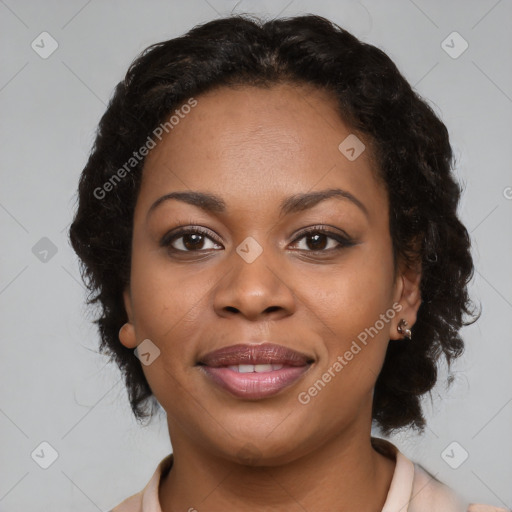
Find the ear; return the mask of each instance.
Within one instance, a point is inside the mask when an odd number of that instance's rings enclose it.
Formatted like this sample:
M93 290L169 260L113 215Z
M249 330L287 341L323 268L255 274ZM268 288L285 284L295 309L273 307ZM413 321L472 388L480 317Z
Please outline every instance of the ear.
M401 308L396 307L397 313L391 323L390 339L397 340L403 338L403 335L398 332L397 328L401 318L407 321L409 330L415 324L417 317L417 313L422 301L421 297L420 286L422 272L421 271L421 261L412 266L405 263L400 264L395 284L394 304L398 304Z
M128 320L120 329L119 334L119 340L125 347L130 348L136 348L137 344L133 319L133 309L131 300L131 296L129 288L127 286L123 292L123 299L126 312L127 312Z

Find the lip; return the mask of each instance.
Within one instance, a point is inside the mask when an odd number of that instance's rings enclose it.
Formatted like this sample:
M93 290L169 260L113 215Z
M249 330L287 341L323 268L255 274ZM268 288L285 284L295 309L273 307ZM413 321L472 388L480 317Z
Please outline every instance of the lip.
M200 358L199 363L211 367L216 367L243 364L281 364L289 366L303 366L314 360L311 356L291 349L282 345L267 342L259 344L238 344L225 347L211 352Z
M310 367L314 360L311 356L274 343L263 343L257 345L239 344L230 346L211 352L200 358L198 365L201 371L214 383L238 398L256 400L272 396L295 383ZM282 368L268 371L240 373L233 368L228 368L240 365L282 365Z

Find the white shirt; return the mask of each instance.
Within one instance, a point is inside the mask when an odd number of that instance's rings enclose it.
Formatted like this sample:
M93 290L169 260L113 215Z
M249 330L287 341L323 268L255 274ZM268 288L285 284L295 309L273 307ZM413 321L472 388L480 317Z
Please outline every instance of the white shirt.
M396 461L395 470L382 512L511 512L508 510L488 505L476 504L470 504L453 490L433 477L426 470L403 455L396 446L386 440L371 437L372 444L376 450ZM159 501L158 491L161 477L171 469L173 461L173 454L168 454L159 464L152 477L143 490L131 496L109 512L162 512Z

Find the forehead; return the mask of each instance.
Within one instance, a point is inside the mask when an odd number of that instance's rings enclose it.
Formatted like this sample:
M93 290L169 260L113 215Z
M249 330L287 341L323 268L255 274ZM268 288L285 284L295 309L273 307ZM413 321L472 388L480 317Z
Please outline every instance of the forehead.
M146 158L140 195L142 201L175 190L206 190L221 193L228 205L243 200L247 203L275 198L279 200L285 195L319 189L342 187L370 202L382 201L383 190L375 178L376 171L368 147L354 160L350 160L339 148L341 142L355 135L339 114L335 98L326 91L311 86L280 84L268 88L248 86L238 87L222 87L197 96L197 105L179 119Z

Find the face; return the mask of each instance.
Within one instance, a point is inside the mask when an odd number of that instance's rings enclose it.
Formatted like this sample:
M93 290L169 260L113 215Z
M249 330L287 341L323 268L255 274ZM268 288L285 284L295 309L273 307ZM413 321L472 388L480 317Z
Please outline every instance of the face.
M337 148L352 132L336 112L334 100L326 92L294 85L280 85L267 89L252 87L218 89L196 97L197 104L147 156L134 216L131 281L124 296L129 322L120 333L121 343L132 349L148 338L157 357L143 369L153 393L166 411L172 443L185 438L199 447L234 461L249 444L265 463L278 463L301 456L344 431L370 432L372 392L390 339L400 338L396 328L401 317L413 325L418 304L417 277L399 269L395 275L385 187L377 180L368 146L358 157ZM238 344L263 349L267 342L282 346L261 352L233 351L227 359L210 353ZM188 199L172 193L205 193Z

